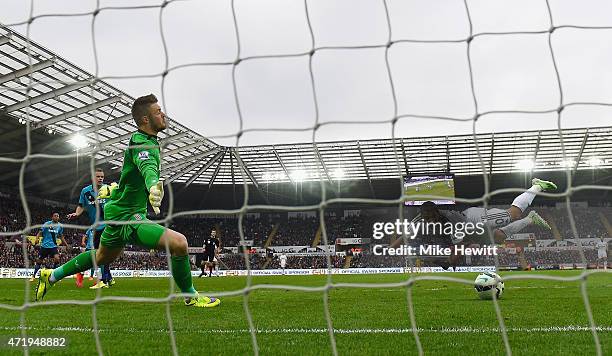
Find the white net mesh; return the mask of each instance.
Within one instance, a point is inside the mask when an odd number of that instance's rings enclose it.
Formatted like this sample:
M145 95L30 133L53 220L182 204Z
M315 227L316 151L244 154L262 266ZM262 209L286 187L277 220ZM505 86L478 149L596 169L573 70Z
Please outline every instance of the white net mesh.
M404 202L409 199L405 195L395 200L344 198L328 198L326 180L327 170L322 161L317 159L321 193L320 204L304 206L277 206L249 204L251 174L241 159L241 139L246 132L310 132L315 153L318 131L328 125L391 125L392 140L396 140L396 126L404 119L429 119L437 125L453 122L473 122L473 135L484 184L484 195L477 199L456 198L458 202L483 204L485 209L490 198L496 194L523 191L519 189L489 190L489 158L480 152L475 123L484 116L507 114L553 114L558 124L559 140L558 148L566 158L561 124L567 108L575 106L604 107L612 105L606 102L566 101L553 36L561 30L594 31L612 30L612 26L557 25L549 1L545 2L548 23L545 29L532 31L473 32L472 13L469 1L459 2L453 5L456 11L464 11L470 32L461 38L441 39L398 38L394 36L390 6L401 6L396 2L381 1L377 3L378 11L383 14L386 33L384 40L369 43L340 46L319 45L316 35L317 31L311 20L311 2L305 0L301 9L307 28L309 48L292 53L278 54L251 54L243 56L242 38L249 35L241 29L250 25L241 23L237 2L231 1L231 17L237 47L232 61L192 62L171 66L163 19L165 13L182 1L176 0L141 6L101 6L98 2L95 9L73 14L51 13L35 16L35 2L31 1L29 17L22 22L8 24L12 26L25 25L29 66L33 66L40 61L29 48L30 27L45 18L68 16L90 18L93 33L97 19L102 12L115 11L126 12L148 10L157 10L160 27L159 39L163 50L164 66L157 74L122 76L118 79L161 78L162 104L166 101L166 79L169 74L182 68L204 66L230 68L234 103L239 123L236 133L209 137L214 139L235 138L235 155L244 187L243 205L237 210L205 210L174 212L174 192L169 184L167 198L170 203L168 214L162 222L168 223L173 217L196 214L227 215L238 214L238 228L241 243L245 241L243 221L247 213L263 209L275 211L298 211L317 210L320 223L322 244L329 245L325 211L331 204L346 203L360 203L374 206L397 204L399 219L404 217ZM506 36L544 38L555 78L556 103L544 109L518 110L511 108L481 110L475 86L475 64L472 56L474 44L482 40ZM402 108L400 112L390 50L403 44L456 45L463 46L468 72L467 78L472 105L471 113L465 115L425 115ZM343 51L350 54L379 49L384 51L385 80L391 97L391 115L387 120L322 121L320 117L321 95L318 91L314 59L330 51ZM244 107L238 84L238 69L247 63L261 60L306 58L312 101L313 125L294 129L282 129L266 127L246 128L243 117ZM426 353L418 335L423 331L417 326L412 291L415 282L425 280L444 281L462 284L471 284L464 279L433 275L412 276L400 283L335 283L331 274L332 263L329 254L325 257L329 271L324 287L253 284L249 259L243 248L247 270L246 286L242 289L219 293L218 297L242 295L245 314L249 328L243 331L251 334L253 354L259 354L258 336L249 302L249 292L262 289L277 289L321 293L328 329L315 331L328 333L330 346L334 356L338 354L335 333L343 331L334 329L329 302L331 289L344 288L406 288L410 326L402 332L412 332L419 355ZM96 313L99 302L114 301L129 303L163 303L166 307L166 317L173 355L179 354L169 306L180 293L176 293L174 283L170 278L168 295L163 298L104 296L99 292L93 300L48 300L33 304L30 285L25 281L23 305L0 304L0 309L21 311L21 333L25 338L28 328L25 315L30 308L61 304L92 305L92 327L97 353L101 355L105 353L99 334L100 330ZM25 234L40 226L30 216L24 183L26 165L34 159L54 160L76 157L79 153L58 156L31 152L31 133L37 121L26 110L27 151L18 159L0 157L0 161L20 164L19 190L26 217L26 228L17 233ZM565 277L523 274L509 275L505 280L524 279L542 279L563 282L580 281L582 298L597 355L602 355L602 349L592 312L586 287L590 272L585 269L579 276ZM576 186L572 185L573 171L567 168L567 190L557 194L539 193L541 195L565 199L569 220L574 236L579 236L570 205L572 193L584 189L612 190L609 186ZM71 81L57 81L28 74L25 85L10 90L23 92L29 97L26 106L35 105L37 97L44 94L31 95L34 84L44 82L54 85L76 85ZM91 40L95 63L93 76L75 84L91 85L116 77L99 77L101 52L94 36ZM494 299L495 311L506 354L513 354L500 304ZM398 152L399 145L394 145L395 175L398 179L398 189L402 190L405 153ZM180 175L180 167L188 172L202 165L196 162L191 166L178 166L174 174ZM93 156L112 145L107 141L90 152ZM91 133L109 127L96 119ZM23 257L29 267L28 255L24 238ZM202 138L195 140L194 148L208 141ZM92 176L97 161L90 159ZM580 249L581 261L586 263L584 250ZM90 226L66 225L74 228L85 229ZM117 141L126 140L126 136L120 136ZM171 126L170 131L182 132ZM7 236L16 232L0 233Z

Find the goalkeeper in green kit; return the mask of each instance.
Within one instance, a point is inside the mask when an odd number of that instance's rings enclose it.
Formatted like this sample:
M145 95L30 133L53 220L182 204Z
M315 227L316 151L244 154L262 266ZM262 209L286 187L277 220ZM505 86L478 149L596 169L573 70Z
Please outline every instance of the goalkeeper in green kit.
M160 181L160 152L157 134L166 128L166 119L156 98L153 94L135 99L131 112L139 130L131 136L129 145L124 154L124 160L119 185L101 187L99 198L108 198L104 211L104 220L108 222L101 236L99 249L84 252L54 270L46 269L41 271L35 300L42 300L53 285L58 281L66 277L92 268L94 257L97 265L105 265L114 261L121 253L125 245L134 244L149 248L165 251L167 245L171 254L171 273L181 292L192 295L185 298L185 306L212 307L220 305L220 299L211 297L200 296L193 287L187 240L184 235L160 225L149 222L146 217L148 200L157 215L164 195L162 181ZM129 224L117 225L110 221L130 222Z

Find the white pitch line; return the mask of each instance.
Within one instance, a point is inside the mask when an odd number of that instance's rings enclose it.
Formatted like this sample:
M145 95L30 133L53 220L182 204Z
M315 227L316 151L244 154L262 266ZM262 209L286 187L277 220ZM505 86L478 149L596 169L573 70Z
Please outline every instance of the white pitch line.
M511 289L566 289L570 288L572 289L576 289L579 287L577 286L512 286Z
M577 289L577 286L549 286L551 287L543 286L512 286L511 289L569 289L567 288ZM449 290L454 287L452 286L448 287L425 288L413 287L414 290L433 291ZM401 288L381 289L372 289L372 291L381 292L398 292L405 293L405 287L399 287ZM464 289L468 289L473 288L470 286L465 284Z
M579 288L576 286L512 286L511 289L566 289L570 288L574 289ZM397 288L369 288L373 291L380 292L398 292L405 293L405 287L399 287ZM159 291L153 290L138 290L140 291L127 292L123 291L124 295L129 293L138 295L141 294L154 294L159 293ZM454 287L452 286L448 287L423 288L415 287L412 288L416 290L433 291L448 290ZM23 293L25 289L17 289L13 288L11 289L6 289L6 291L22 292ZM261 290L258 292L277 292L270 290ZM468 285L462 286L467 289L472 288ZM92 295L96 293L95 291L92 291Z
M512 327L505 329L509 332L542 333L590 332L591 328L588 326L568 325L570 326L558 326L529 328L519 327ZM465 327L455 327L451 328L417 328L418 333L462 333L466 334L497 333L502 331L498 328L487 327L483 328ZM334 333L339 334L396 334L413 333L413 328L368 328L366 329L334 329ZM323 328L280 328L278 329L257 329L255 333L262 334L327 334L329 329ZM251 333L249 329L205 329L203 330L188 330L187 333L206 334L246 334ZM51 327L47 328L33 327L26 327L25 330L30 331L64 331L87 332L94 332L93 328L71 327ZM168 329L148 329L122 328L120 329L99 329L100 332L149 333L155 332L160 333L168 333ZM612 326L598 326L594 329L599 332L612 332ZM22 331L21 327L0 327L0 330L7 331Z

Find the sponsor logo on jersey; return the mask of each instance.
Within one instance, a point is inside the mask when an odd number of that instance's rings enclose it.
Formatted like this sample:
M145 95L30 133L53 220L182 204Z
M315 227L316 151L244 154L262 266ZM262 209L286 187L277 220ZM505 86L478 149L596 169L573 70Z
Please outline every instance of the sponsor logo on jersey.
M149 159L149 152L147 151L142 151L138 153L138 154L140 160L145 160Z

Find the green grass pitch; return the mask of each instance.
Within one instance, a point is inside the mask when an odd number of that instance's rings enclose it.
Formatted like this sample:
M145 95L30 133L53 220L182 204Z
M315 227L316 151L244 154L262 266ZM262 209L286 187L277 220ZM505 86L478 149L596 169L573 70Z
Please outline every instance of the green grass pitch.
M439 196L447 198L450 200L454 200L455 196L454 188L448 188L446 181L438 181L434 182L423 183L418 185L413 186L405 187L405 191L404 194L408 196L419 196L428 195ZM426 188L427 185L431 185L433 187L430 189ZM416 188L418 186L419 190L417 193ZM420 198L417 200L424 200L426 199Z
M580 283L529 279L507 281L505 294L499 302L513 353L517 355L594 355L596 350L591 331L581 328L589 325L580 290ZM422 348L430 355L505 354L504 345L492 301L479 300L470 285L444 281L417 281L411 289ZM381 355L394 354L417 354L416 342L410 328L406 287L370 288L332 288L329 293L329 307L339 354ZM332 354L325 315L322 292L288 291L284 289L258 289L248 295L248 304L256 327L260 354L327 355ZM184 307L179 299L170 303L170 311L179 355L236 355L253 354L253 348L241 295L223 297L221 307L209 309ZM104 355L167 355L172 353L165 303L103 301L96 308L100 339ZM31 355L55 354L80 355L96 354L91 305L40 305L26 309L25 320L30 337L66 337L69 345L63 349L30 348ZM587 278L587 290L604 355L612 355L612 274L596 273ZM138 279L119 279L113 288L103 290L102 296L165 297L169 288L169 279L142 278ZM46 297L48 301L63 299L90 300L95 296L94 290L75 288L73 279L66 279L53 288ZM278 276L253 278L253 284L281 284L312 287L325 285L327 276ZM195 278L196 287L201 291L228 291L244 288L247 280L241 277ZM25 281L0 279L0 303L14 305L23 304ZM410 275L333 275L333 283L391 283L406 280ZM20 312L0 309L0 340L19 336ZM566 277L578 275L577 271L552 271L548 272L523 272L529 276L547 274ZM1 355L23 354L22 350L0 345ZM473 281L475 273L444 275ZM522 272L509 272L501 275L515 275Z

